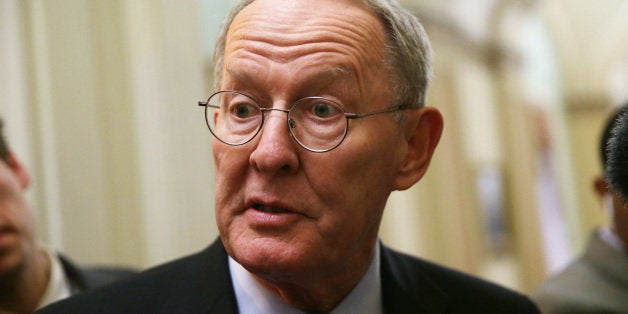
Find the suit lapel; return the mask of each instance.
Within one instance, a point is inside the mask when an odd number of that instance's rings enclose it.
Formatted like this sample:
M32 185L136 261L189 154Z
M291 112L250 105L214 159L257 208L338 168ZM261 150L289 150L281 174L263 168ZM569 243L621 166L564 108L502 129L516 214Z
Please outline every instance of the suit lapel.
M73 292L81 292L93 287L89 287L87 282L80 269L71 262L71 261L61 254L57 254L58 257L66 277L68 280L70 285Z
M237 303L228 265L228 259L227 254L220 240L218 238L212 245L203 252L197 262L198 274L196 287L195 291L189 291L193 296L189 303L189 308L192 312L196 312L200 309L205 309L201 312L208 313L238 313Z
M441 313L445 312L447 304L447 297L429 278L420 268L416 267L416 260L393 251L381 244L381 267L382 289L384 308L384 313Z

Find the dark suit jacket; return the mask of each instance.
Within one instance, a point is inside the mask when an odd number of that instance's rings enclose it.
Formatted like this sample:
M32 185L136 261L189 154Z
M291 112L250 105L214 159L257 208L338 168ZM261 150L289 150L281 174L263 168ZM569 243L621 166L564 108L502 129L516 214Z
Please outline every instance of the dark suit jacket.
M73 293L81 292L99 287L130 276L137 271L128 268L114 267L79 267L62 254L58 254L64 272L70 284Z
M238 313L237 303L228 266L228 258L222 243L217 240L209 247L201 252L146 271L128 280L124 280L102 288L90 291L52 305L42 310L41 313L214 313ZM381 268L383 300L386 313L539 313L534 304L524 296L470 276L397 252L382 246L381 255Z

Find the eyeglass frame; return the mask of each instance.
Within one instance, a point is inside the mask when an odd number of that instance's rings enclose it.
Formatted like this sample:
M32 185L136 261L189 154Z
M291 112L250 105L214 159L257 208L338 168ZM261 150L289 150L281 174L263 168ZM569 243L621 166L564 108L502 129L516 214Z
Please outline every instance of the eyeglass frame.
M211 94L206 101L198 101L198 106L205 107L205 121L208 128L214 137L223 143L232 146L241 146L247 144L255 138L263 128L266 115L265 112L279 111L286 113L286 120L289 132L293 140L300 146L308 151L316 153L324 153L335 149L343 143L349 130L349 120L362 118L383 113L387 113L409 109L413 109L408 104L404 104L388 107L384 109L361 113L349 113L345 112L342 106L338 102L328 98L320 96L313 96L305 97L293 102L289 109L272 108L262 107L256 99L245 93L234 90L221 90ZM345 129L342 137L338 143L332 147L327 149L313 149L306 146L294 135L293 127L291 125L291 120L288 118L291 111L296 104L307 99L321 99L335 104L342 112L345 117ZM220 106L214 106L209 103L210 99L215 96L223 93L235 93L250 98L258 108L262 116L261 121L259 126L249 140L236 144L227 142L216 135L210 125L207 112L209 107L220 110Z

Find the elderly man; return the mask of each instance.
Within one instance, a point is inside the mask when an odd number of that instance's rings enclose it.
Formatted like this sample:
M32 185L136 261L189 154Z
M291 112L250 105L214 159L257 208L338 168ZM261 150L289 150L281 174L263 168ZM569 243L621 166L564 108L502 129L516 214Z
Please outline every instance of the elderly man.
M441 134L443 122L438 110L423 105L430 74L430 47L421 25L394 1L320 0L257 0L240 2L228 18L217 43L215 56L217 91L204 102L206 121L214 137L213 152L216 171L216 192L215 211L221 238L202 253L150 270L134 280L51 307L49 313L75 312L156 313L438 313L444 312L519 313L537 312L535 306L523 296L488 283L393 251L378 242L378 230L386 202L391 191L408 189L425 174Z
M0 120L0 313L31 313L36 309L82 291L106 284L131 274L131 270L110 268L94 269L83 269L76 266L66 258L50 250L42 248L37 244L35 222L32 210L24 195L29 183L29 174L9 148L4 138L2 127L2 120Z

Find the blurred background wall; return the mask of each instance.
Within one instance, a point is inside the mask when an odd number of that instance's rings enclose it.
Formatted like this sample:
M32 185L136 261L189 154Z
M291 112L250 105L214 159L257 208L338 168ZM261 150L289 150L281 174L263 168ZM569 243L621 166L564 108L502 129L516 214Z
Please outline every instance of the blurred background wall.
M548 274L558 270L581 249L588 233L607 219L592 192L592 177L600 171L597 145L602 123L610 110L628 98L628 2L620 0L476 0L408 0L400 1L423 21L435 51L435 74L427 104L442 109L447 126L428 175L411 190L392 194L381 231L383 241L400 250L470 272L527 293ZM10 143L32 173L34 183L28 195L36 208L41 240L86 264L119 264L146 267L202 249L217 235L213 213L213 173L209 131L204 124L203 112L195 103L211 94L211 52L217 28L234 1L220 0L0 0L0 111Z

